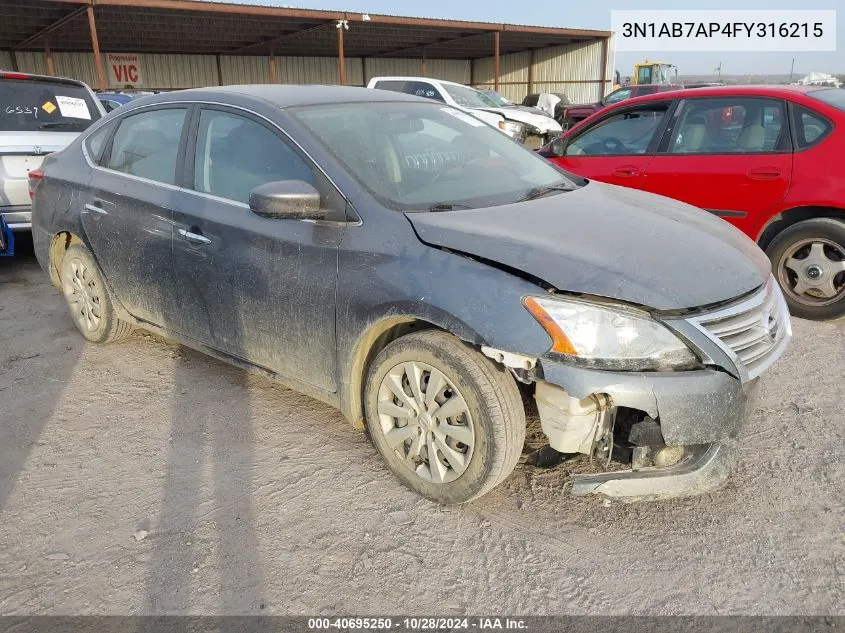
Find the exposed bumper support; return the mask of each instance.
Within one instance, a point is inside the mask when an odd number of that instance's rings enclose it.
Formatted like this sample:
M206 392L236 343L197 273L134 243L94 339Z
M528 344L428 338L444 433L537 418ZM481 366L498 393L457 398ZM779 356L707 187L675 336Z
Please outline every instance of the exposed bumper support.
M757 380L744 384L725 372L711 369L683 372L624 373L599 371L542 360L543 382L538 382L537 398L542 427L552 447L563 452L584 452L585 443L573 450L575 443L567 440L578 430L582 436L596 437L597 428L591 416L594 410L583 407L591 399L609 397L611 407L627 407L642 411L658 422L665 445L675 451L684 451L679 463L662 467L651 466L633 470L574 476L573 494L580 495L595 493L628 501L667 498L699 494L721 487L733 469L736 434L756 402Z
M689 447L691 454L677 465L667 468L649 468L638 471L624 471L605 473L597 475L573 475L572 495L601 494L627 502L662 499L695 495L721 488L733 470L736 451L733 442L728 441L719 443Z

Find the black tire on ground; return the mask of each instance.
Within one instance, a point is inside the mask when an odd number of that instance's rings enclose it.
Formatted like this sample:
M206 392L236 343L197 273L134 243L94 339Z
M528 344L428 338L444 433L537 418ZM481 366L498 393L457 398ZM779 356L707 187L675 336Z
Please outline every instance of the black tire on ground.
M408 487L426 498L445 504L458 504L468 502L488 492L508 477L516 465L524 445L526 424L521 396L514 379L508 371L448 333L437 330L426 330L401 337L384 348L374 360L368 373L365 391L365 405L367 428L374 444L393 473ZM411 362L422 363L440 371L463 398L470 414L475 435L472 453L465 471L452 481L438 484L420 477L387 442L379 414L379 391L387 374L402 364ZM423 386L428 388L430 373L423 380Z
M767 247L766 252L772 264L773 273L783 289L791 314L797 317L813 320L831 320L845 316L845 292L835 301L826 305L812 305L811 302L803 303L797 300L794 294L784 287L783 280L788 277L785 271L779 269L781 260L795 245L804 240L818 239L830 243L836 244L839 252L845 255L845 222L829 218L817 218L796 223L779 233ZM840 283L845 281L845 272L840 272L834 280Z
M129 335L132 330L131 324L120 320L115 313L112 300L104 283L101 272L89 251L82 244L73 244L65 252L61 268L61 285L72 319L82 335L89 341L96 343L106 343L116 341Z

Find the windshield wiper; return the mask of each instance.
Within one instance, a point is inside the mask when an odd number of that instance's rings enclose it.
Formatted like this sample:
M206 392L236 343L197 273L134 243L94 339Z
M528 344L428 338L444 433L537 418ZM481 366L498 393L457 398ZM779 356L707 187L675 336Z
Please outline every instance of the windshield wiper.
M442 212L455 210L462 209L472 209L473 207L466 205L458 203L453 203L443 202L434 204L432 206L428 207L428 211L433 212Z
M557 191L565 192L574 190L576 188L567 184L560 183L553 185L536 187L528 191L525 196L519 199L518 202L530 201Z
M47 122L39 124L39 129L46 129L66 127L70 127L76 124L71 123L62 122Z

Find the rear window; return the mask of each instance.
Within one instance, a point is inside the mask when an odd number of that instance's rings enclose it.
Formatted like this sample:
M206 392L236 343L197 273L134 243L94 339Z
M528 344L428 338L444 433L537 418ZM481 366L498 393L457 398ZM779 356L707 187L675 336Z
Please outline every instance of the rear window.
M832 88L828 89L821 89L807 93L809 96L824 102L841 110L845 111L845 88Z
M27 132L46 130L80 132L84 130L94 121L100 119L100 112L86 89L77 85L35 80L21 80L0 78L0 132L20 131Z
M378 89L404 93L406 94L443 101L443 99L433 85L426 82L410 80L384 80L376 83L374 87Z

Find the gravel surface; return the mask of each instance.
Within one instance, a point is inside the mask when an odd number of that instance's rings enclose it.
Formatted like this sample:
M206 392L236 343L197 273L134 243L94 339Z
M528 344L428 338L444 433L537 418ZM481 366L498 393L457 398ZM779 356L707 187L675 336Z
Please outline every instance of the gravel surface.
M842 403L845 324L794 323L795 338L784 359L764 376L760 404L742 433L740 468L724 490L694 499L629 505L572 497L565 492L566 468L541 470L522 464L500 488L468 506L447 510L412 494L391 476L364 435L352 429L336 410L270 382L143 332L110 347L86 344L73 327L60 294L52 289L30 253L0 263L0 614L483 614L845 614L845 410Z

